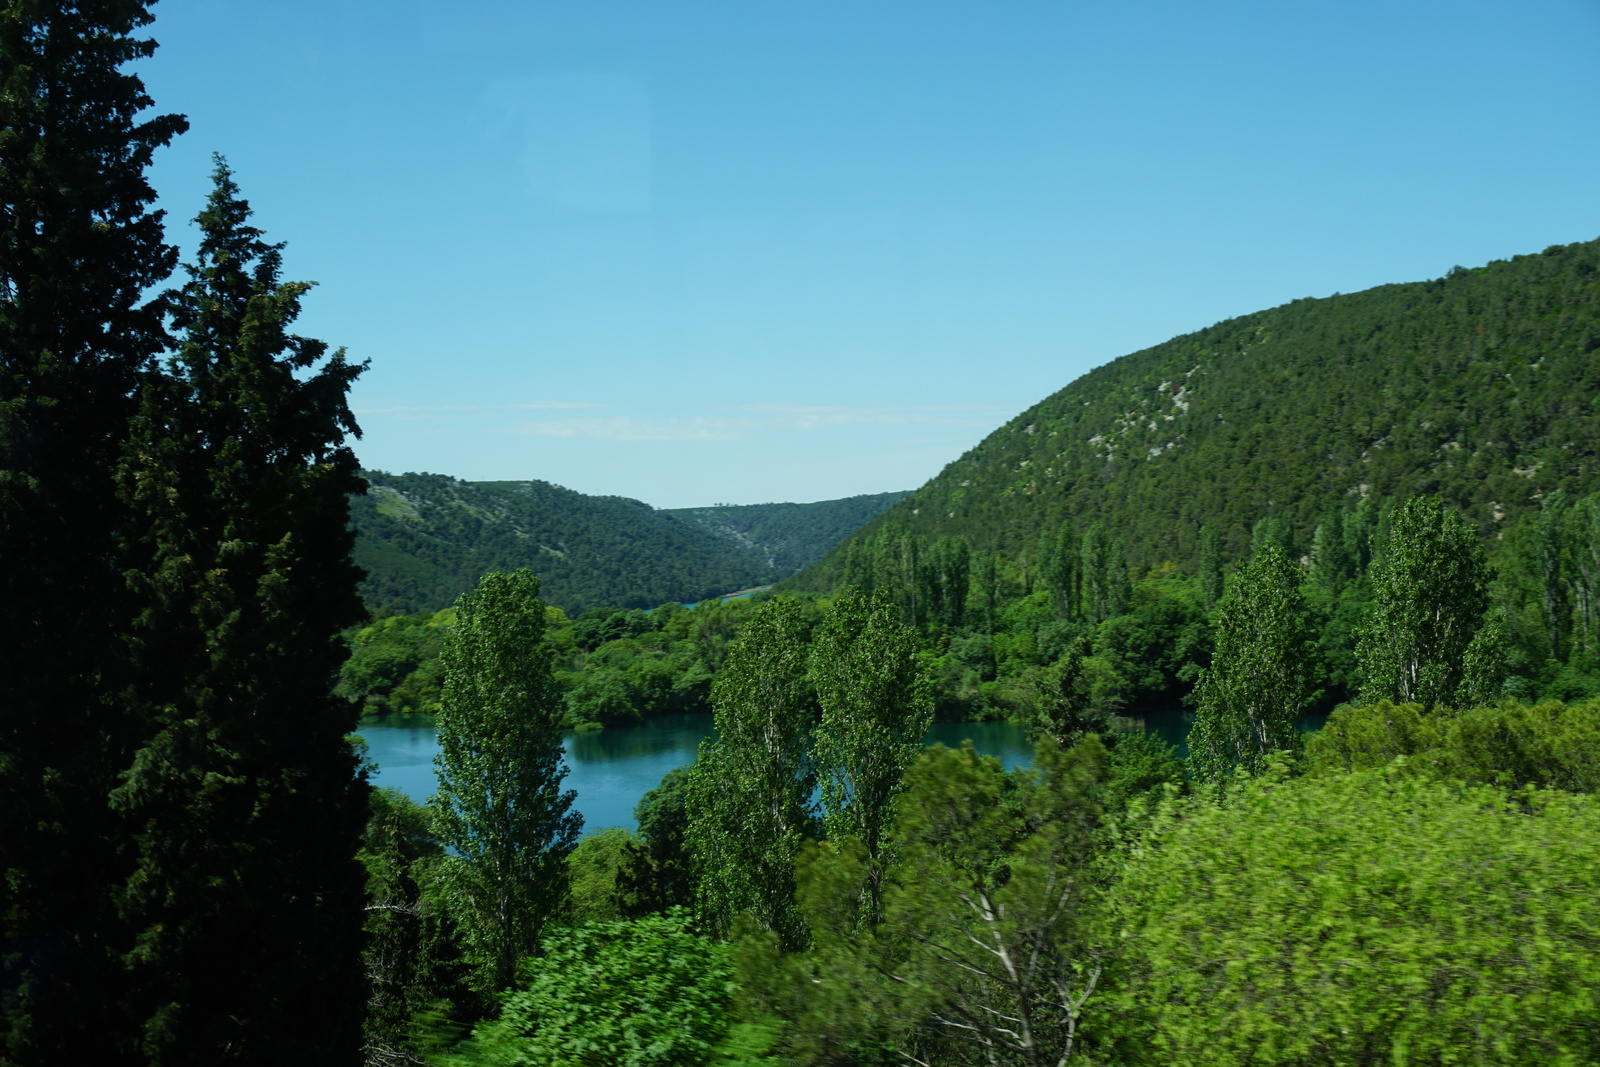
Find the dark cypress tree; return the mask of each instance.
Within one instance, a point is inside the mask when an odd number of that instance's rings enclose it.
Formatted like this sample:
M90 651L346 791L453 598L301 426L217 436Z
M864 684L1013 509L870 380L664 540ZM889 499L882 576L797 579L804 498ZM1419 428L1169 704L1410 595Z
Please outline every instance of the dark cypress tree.
M1199 579L1203 605L1207 611L1213 610L1225 591L1220 544L1220 533L1215 523L1206 523L1201 529L1199 539L1200 550L1199 567Z
M346 735L355 725L350 705L330 695L343 652L340 630L361 617L347 523L347 496L363 487L344 438L357 432L345 395L360 369L322 343L288 333L308 284L280 282L280 246L265 243L225 164L218 160L213 193L197 220L203 239L187 285L169 296L182 342L168 372L147 376L123 471L123 490L142 532L127 582L142 606L130 643L133 662L144 665L128 700L147 725L139 748L110 801L124 820L134 868L116 898L131 939L125 946L127 1028L141 1058L160 1064L287 1063L315 1050L319 1063L357 1062L365 991L360 961L363 873L355 858L365 817L365 789Z
M155 44L133 36L152 20L142 0L8 0L0 10L0 560L0 645L8 656L0 677L0 886L0 1060L9 1063L111 1063L118 1029L110 1023L119 975L111 888L126 875L116 817L106 797L138 736L119 696L130 676L122 636L132 610L122 583L118 536L129 519L113 487L139 373L166 344L160 309L144 295L169 277L176 261L144 173L155 151L186 127L180 115L148 116L151 99L125 65L154 52Z

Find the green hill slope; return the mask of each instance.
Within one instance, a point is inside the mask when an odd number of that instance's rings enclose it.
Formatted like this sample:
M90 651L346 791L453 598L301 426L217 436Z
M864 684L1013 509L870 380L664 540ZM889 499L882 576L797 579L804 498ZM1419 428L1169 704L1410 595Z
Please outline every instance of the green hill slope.
M1222 525L1224 555L1242 555L1253 523L1269 514L1287 519L1303 542L1325 509L1361 498L1435 493L1464 510L1492 537L1553 489L1582 493L1600 489L1600 245L1600 241L1561 246L1436 279L1293 303L1229 320L1103 365L1011 420L861 532L866 537L881 523L899 523L921 540L961 534L975 547L1016 554L1065 517L1083 526L1101 519L1125 541L1136 570L1171 559L1188 569L1198 553L1198 529L1208 521ZM843 548L796 584L818 588L837 580Z
M779 577L792 574L818 563L838 542L909 494L909 490L811 503L773 503L753 505L723 505L698 508L664 509L666 513L705 529L743 551L756 553Z
M466 482L444 475L365 472L370 493L352 499L352 521L358 533L354 557L369 575L361 590L368 604L410 614L445 608L489 571L528 567L541 577L544 598L573 614L598 606L645 608L671 601L692 601L776 581L821 558L835 543L904 493L806 504L775 504L662 511L628 498L586 495L545 482Z

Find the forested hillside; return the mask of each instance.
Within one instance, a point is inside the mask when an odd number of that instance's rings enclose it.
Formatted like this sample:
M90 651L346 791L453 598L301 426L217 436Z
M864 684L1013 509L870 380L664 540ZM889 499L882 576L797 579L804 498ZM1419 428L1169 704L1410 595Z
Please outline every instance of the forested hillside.
M368 470L369 493L352 498L352 521L358 533L354 560L369 573L361 592L369 606L410 613L436 611L452 603L485 573L528 567L540 577L547 600L573 614L598 606L645 608L671 601L694 601L776 581L818 561L834 544L905 494L885 494L806 504L774 504L659 510L632 498L589 496L543 481L469 482L438 474L394 474Z
M1591 241L1452 272L1443 278L1288 304L1226 321L1102 365L1008 422L858 536L871 538L881 524L900 524L924 544L953 534L978 549L1017 553L1069 517L1081 528L1100 520L1124 540L1136 572L1169 560L1192 572L1204 523L1217 526L1223 558L1243 556L1253 524L1265 516L1286 520L1300 550L1323 513L1361 500L1437 493L1492 537L1557 488L1579 495L1600 488L1600 242ZM824 589L844 573L841 549L802 585Z
M779 576L795 573L819 562L838 542L909 494L908 490L809 503L771 503L752 505L723 505L696 508L664 509L665 513L698 525L737 546L757 554Z

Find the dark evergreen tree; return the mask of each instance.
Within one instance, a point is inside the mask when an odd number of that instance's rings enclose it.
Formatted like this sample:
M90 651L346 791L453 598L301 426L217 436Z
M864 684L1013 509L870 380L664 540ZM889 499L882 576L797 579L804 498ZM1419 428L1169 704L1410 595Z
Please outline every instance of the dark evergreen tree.
M919 568L919 580L922 587L919 597L929 624L954 629L963 622L969 589L971 562L968 546L963 538L944 537L935 542L925 555Z
M1202 527L1199 538L1200 546L1199 575L1203 605L1208 611L1214 608L1223 595L1224 587L1219 532L1215 524L1207 523Z
M123 641L131 608L122 586L117 536L129 523L113 487L116 461L128 428L137 373L167 344L159 308L145 296L170 275L176 260L144 173L155 151L186 127L182 116L148 114L151 101L126 65L155 51L154 42L134 36L152 20L140 0L8 0L0 10L0 560L0 643L9 658L0 686L0 803L6 829L0 836L0 944L0 1059L8 1063L114 1063L124 1030L115 1023L120 964L111 889L125 874L117 818L105 799L128 760L135 733L118 697L129 676Z
M139 531L126 584L142 606L128 645L140 670L125 698L146 731L110 802L123 821L133 868L115 899L132 940L123 949L128 1019L140 1056L161 1064L284 1063L314 1048L324 1063L358 1061L365 986L360 962L363 874L356 857L366 816L366 789L346 735L354 728L353 706L330 695L345 649L340 630L362 617L345 501L362 487L346 438L357 432L345 395L360 369L323 343L288 333L308 284L280 282L280 246L265 243L225 164L218 160L213 191L197 220L203 238L187 284L169 296L181 343L168 371L146 376L121 482Z
M1085 620L1097 625L1108 618L1125 613L1128 608L1131 595L1131 583L1127 566L1125 545L1121 538L1111 536L1103 523L1096 522L1086 531L1081 541L1079 570L1080 600Z
M1566 494L1558 489L1545 498L1534 518L1534 539L1535 573L1539 579L1541 612L1550 658L1558 660L1566 659L1571 618L1566 586L1563 581L1565 548L1564 537L1568 509Z
M1286 557L1291 559L1295 558L1292 524L1286 516L1279 514L1258 519L1252 528L1251 549L1252 557L1259 556L1268 542L1275 543Z
M1571 510L1568 523L1571 569L1569 592L1574 614L1574 659L1590 669L1600 662L1600 494L1592 494L1576 501Z

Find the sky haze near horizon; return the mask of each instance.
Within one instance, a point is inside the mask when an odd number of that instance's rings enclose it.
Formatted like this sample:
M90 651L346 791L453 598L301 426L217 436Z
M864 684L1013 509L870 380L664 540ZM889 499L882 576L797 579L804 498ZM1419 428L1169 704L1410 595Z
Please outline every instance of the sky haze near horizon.
M364 466L483 480L536 479L666 507L820 499L917 487L1012 417L1097 365L1217 321L1297 299L1416 279L1600 235L1600 7L1590 0L1306 4L1140 0L1122 4L779 0L649 3L632 0L277 0L160 0L150 32L162 47L138 68L159 110L187 113L192 130L159 156L152 178L169 213L169 236L190 251L215 151L226 155L269 240L286 242L285 278L317 280L299 327L372 364L353 390Z

